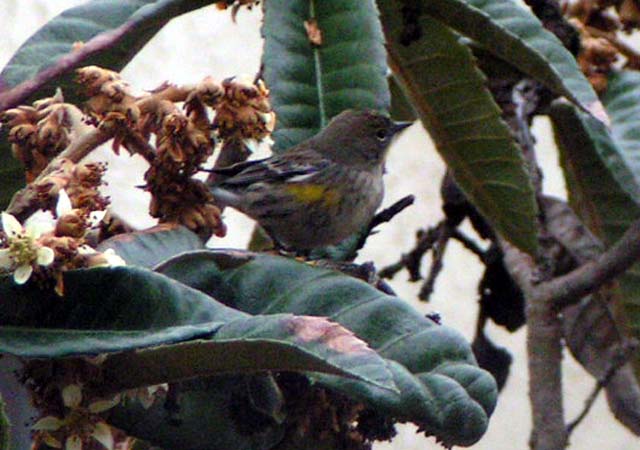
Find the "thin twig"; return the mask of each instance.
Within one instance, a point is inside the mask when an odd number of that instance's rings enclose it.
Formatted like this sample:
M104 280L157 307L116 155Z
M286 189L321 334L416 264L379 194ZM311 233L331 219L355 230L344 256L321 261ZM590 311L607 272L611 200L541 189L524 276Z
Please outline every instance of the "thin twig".
M371 221L368 228L369 234L374 228L383 223L390 222L394 217L405 209L413 204L415 200L415 196L411 195L407 195L387 208L377 213Z
M451 236L451 227L446 220L440 229L438 239L436 243L433 247L433 261L427 278L420 290L418 298L423 301L428 302L431 294L433 293L434 287L438 276L441 272L443 267L443 261L447 246L448 241Z
M402 255L400 261L384 268L379 272L380 278L393 278L394 275L404 268L407 269L410 275L410 281L416 281L422 278L420 274L421 261L423 256L430 250L437 241L442 227L445 221L445 219L433 227L431 227L427 230L419 230L417 234L417 241L414 249L407 253Z
M451 237L459 242L468 250L474 254L479 258L481 262L485 262L485 252L476 242L461 231L457 228L452 230Z
M414 203L415 199L414 195L407 195L388 207L376 214L372 219L369 224L366 232L362 234L356 244L355 249L357 251L364 247L366 241L376 227L380 224L390 222L395 216Z
M567 435L570 435L573 431L584 419L588 414L593 406L601 390L607 386L614 376L629 360L637 348L637 344L630 342L618 350L610 362L610 364L605 373L604 376L597 380L597 382L593 390L586 400L584 407L580 414L572 421L567 426Z

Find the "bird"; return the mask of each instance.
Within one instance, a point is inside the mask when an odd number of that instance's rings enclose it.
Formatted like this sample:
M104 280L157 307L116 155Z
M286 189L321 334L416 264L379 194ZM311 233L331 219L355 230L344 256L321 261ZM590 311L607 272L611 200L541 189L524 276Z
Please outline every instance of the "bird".
M217 204L224 207L229 206L256 220L273 240L276 247L285 251L308 252L318 247L336 244L368 225L382 202L384 193L383 177L388 150L395 137L413 122L395 122L382 112L371 110L346 110L336 116L317 134L279 154L263 159L245 161L225 168L213 169L217 176L210 188Z

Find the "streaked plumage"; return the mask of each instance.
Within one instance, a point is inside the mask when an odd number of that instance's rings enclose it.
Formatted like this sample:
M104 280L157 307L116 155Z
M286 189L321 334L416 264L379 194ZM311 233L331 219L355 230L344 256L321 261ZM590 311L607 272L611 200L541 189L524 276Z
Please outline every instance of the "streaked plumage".
M338 115L320 133L290 149L285 153L260 160L243 162L227 168L214 170L225 179L211 187L218 203L237 209L258 221L279 244L289 249L306 250L325 245L336 244L368 223L381 203L384 191L382 178L386 153L394 135L408 125L395 123L382 114L372 111L357 111L349 110Z

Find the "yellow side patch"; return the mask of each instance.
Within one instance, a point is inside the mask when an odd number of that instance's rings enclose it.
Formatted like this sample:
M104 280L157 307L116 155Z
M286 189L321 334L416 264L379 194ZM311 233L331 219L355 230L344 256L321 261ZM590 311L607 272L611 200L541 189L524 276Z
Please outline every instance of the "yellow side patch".
M308 204L322 202L327 206L335 205L338 202L339 198L338 192L325 186L317 184L289 184L285 186L286 191L301 203Z

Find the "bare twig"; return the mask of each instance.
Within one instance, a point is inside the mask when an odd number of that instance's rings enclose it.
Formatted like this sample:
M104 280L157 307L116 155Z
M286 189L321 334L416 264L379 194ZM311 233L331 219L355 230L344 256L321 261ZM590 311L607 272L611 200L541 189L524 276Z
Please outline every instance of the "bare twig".
M440 230L444 225L445 219L433 227L431 227L427 230L419 230L417 234L417 241L413 250L406 254L403 254L400 261L384 268L379 272L380 278L391 278L403 268L407 268L410 275L410 281L416 281L421 279L420 271L422 258L436 243L440 234Z
M376 227L380 224L390 222L395 216L414 203L415 199L414 195L407 195L387 208L379 212L371 220L365 233L362 234L355 246L355 251L357 251L364 247L366 241Z
M433 259L429 274L426 280L420 290L418 297L420 300L428 302L430 297L433 292L436 280L443 267L443 261L447 246L448 241L451 236L452 227L445 221L443 226L440 228L440 232L436 243L433 247Z
M451 237L459 242L468 250L474 254L479 258L481 262L485 262L485 251L473 240L457 228L452 230Z
M415 196L411 195L407 195L387 208L377 213L371 221L369 225L369 234L376 227L380 224L390 222L394 217L405 209L413 204L415 200Z

